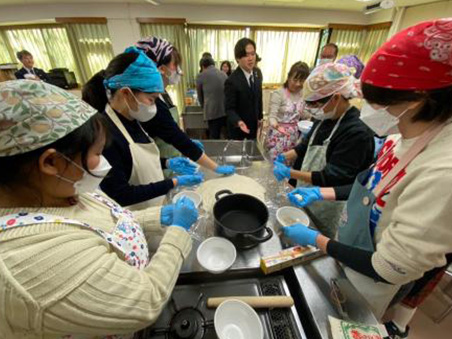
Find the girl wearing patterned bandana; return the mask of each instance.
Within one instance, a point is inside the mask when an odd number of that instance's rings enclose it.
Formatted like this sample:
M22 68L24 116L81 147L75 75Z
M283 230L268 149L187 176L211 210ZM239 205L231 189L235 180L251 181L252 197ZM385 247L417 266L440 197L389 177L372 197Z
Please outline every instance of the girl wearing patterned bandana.
M134 332L155 322L171 293L183 262L191 251L191 239L187 231L197 219L198 213L191 200L182 198L173 206L156 207L133 213L123 208L95 188L112 168L102 154L107 138L105 118L88 105L70 93L49 84L26 80L4 82L0 84L0 338L7 338L130 338ZM164 233L163 239L155 255L150 259L147 240Z
M433 276L450 261L452 250L452 229L449 224L452 219L452 133L452 18L420 23L396 34L373 55L361 76L363 96L366 101L361 112L361 118L378 136L389 135L374 165L360 174L352 187L341 187L314 189L302 189L296 192L305 201L298 206L305 206L314 201L349 199L338 234L337 242L301 225L295 225L284 229L285 234L302 244L317 246L331 256L344 264L347 277L370 304L377 317L381 318L390 305L397 303L411 288L413 282L423 277ZM407 335L405 327L413 312L408 311L399 313L389 328L393 338L401 338ZM419 301L410 294L410 305L416 307ZM295 194L289 193L289 198L295 201ZM422 281L422 286L429 285Z

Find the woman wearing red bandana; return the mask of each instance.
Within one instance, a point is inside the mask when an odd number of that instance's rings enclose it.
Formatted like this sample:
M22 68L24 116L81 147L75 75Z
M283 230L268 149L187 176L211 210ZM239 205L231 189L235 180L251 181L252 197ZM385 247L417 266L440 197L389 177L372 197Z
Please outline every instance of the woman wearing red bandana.
M359 175L352 187L316 188L301 188L289 193L289 199L302 207L319 200L343 200L348 198L347 209L338 232L338 240L332 240L302 225L298 224L285 228L284 233L302 245L316 246L343 264L348 278L369 303L376 316L381 319L388 307L400 302L416 282L417 291L427 284L421 278L432 277L446 265L452 251L452 147L452 35L452 18L421 23L396 34L376 52L368 63L361 77L363 95L366 101L361 112L361 119L379 136L389 136L375 164ZM416 301L411 292L409 305L414 308L402 310L401 304L396 305L396 317L387 326L392 338L402 338L407 336L406 326L421 298Z

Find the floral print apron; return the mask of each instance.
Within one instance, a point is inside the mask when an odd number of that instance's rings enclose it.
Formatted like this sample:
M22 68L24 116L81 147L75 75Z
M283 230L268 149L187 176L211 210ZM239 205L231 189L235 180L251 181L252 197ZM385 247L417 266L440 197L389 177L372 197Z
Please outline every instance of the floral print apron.
M116 225L112 232L106 232L99 228L91 226L86 223L71 219L43 213L36 213L20 212L0 217L0 232L13 228L31 226L44 223L61 223L73 225L88 229L96 233L102 237L112 246L124 256L124 260L130 265L140 270L144 269L149 263L149 252L145 236L139 224L134 219L132 212L123 208L111 200L97 193L89 193L91 197L110 208L111 214L116 221ZM133 338L133 335L111 335L104 338L115 339ZM61 337L65 339L75 339L79 336L68 335Z

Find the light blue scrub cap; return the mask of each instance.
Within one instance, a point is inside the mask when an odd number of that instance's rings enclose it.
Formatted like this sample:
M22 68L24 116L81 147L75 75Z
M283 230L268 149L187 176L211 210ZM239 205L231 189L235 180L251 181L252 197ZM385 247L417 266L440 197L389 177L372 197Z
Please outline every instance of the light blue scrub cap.
M162 77L155 64L143 51L135 47L130 47L125 50L125 53L137 53L138 55L137 59L131 64L127 68L123 73L104 80L104 86L108 89L119 89L124 87L128 87L132 89L147 93L164 93L164 86Z

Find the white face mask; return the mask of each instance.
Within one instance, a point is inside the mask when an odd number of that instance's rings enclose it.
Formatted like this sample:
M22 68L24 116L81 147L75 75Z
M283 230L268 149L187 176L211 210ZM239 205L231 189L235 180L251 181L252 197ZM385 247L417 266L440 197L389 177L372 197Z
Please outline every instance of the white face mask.
M138 109L136 110L131 109L131 108L127 102L126 100L126 103L129 109L129 113L131 117L141 122L146 122L154 118L157 113L157 108L155 104L149 105L147 105L139 101L138 100L132 92L131 92L138 105Z
M378 109L373 108L367 101L365 101L361 110L360 119L371 129L380 137L399 133L398 124L401 117L411 108L407 108L398 116L391 115L387 110L387 107Z
M328 63L332 63L333 61L333 59L331 58L321 58L319 59L318 60L318 65L320 65Z
M335 107L332 111L325 113L323 109L327 106L331 99L321 107L319 108L309 108L307 107L304 109L316 119L319 120L325 120L332 119L336 114L339 101L338 102Z
M112 168L107 159L102 155L100 156L100 160L98 165L92 170L90 170L91 174L74 162L63 155L64 158L69 161L84 172L82 178L78 181L74 181L58 175L55 175L62 180L73 184L75 190L75 194L79 195L83 193L87 193L94 192L99 186L102 181L106 176L111 169Z
M172 71L170 76L168 78L168 82L170 85L174 85L178 84L181 80L181 78L182 70L178 67L176 71Z

